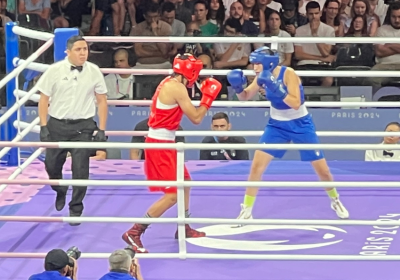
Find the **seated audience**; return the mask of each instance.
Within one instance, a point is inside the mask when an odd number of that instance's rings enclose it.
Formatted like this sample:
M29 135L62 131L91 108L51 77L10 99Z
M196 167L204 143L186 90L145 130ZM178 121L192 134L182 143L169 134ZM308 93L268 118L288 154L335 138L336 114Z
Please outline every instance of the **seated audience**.
M8 11L7 8L7 0L0 0L0 14L8 18L12 21L16 21L16 19L15 14ZM3 25L4 27L4 22Z
M133 160L144 160L145 158L145 154L143 150L137 149L131 149L130 152L130 159ZM134 131L146 131L146 133L149 129L148 122L148 118L141 121L135 126ZM145 143L145 136L133 136L131 140L131 143ZM181 142L185 143L185 138L182 136L178 136L174 139L176 143ZM181 126L179 126L178 130L181 131L183 130Z
M53 21L54 28L69 28L67 27L74 28L72 27L80 28L82 24L82 16L85 6L87 6L89 1L87 0L67 0L63 1L59 0L51 0L52 4L51 5L51 17Z
M90 29L87 36L93 36L104 35L109 36L113 35L115 36L119 36L121 31L119 27L120 23L119 15L120 17L120 8L118 2L115 0L95 0L93 10L94 8L94 13L92 17ZM101 30L101 24L104 20L106 27L104 30ZM108 30L109 26L111 28Z
M267 20L267 26L265 35L259 35L268 37L272 36L285 37L292 37L287 32L281 29L282 25L281 18L278 12L274 11L275 12L271 12L269 17ZM290 67L292 63L292 56L294 52L294 47L293 43L278 43L279 61L279 65L287 66ZM261 44L255 43L254 45L256 49L265 45L269 47L272 44Z
M376 64L373 66L372 70L400 70L400 43L381 43L375 45ZM400 38L400 2L395 2L390 5L390 13L385 24L378 28L377 32L376 37L387 37ZM375 90L382 86L382 82L383 83L387 82L395 78L385 77L372 77L371 81Z
M248 65L248 58L251 52L251 48L249 43L215 43L213 47L215 54L214 69L223 69L244 68ZM224 25L224 36L235 36L240 35L241 30L242 26L239 20L232 18L228 18Z
M400 161L400 150L367 150L365 154L365 161ZM396 145L398 144L400 137L396 136L388 136L383 138L383 140L381 144ZM385 132L400 132L400 124L397 122L391 122L387 126L386 125Z
M214 36L218 34L219 30L218 26L212 23L208 20L208 11L209 11L207 2L204 0L198 0L195 2L194 9L194 16L195 20L198 24L201 31L201 36L208 37ZM208 48L211 48L212 44L212 43L207 42L203 44Z
M352 20L351 24L346 34L345 33L345 37L365 37L369 36L368 32L368 28L367 23L366 16L360 15L356 15Z
M28 26L32 28L38 28L46 30L50 30L50 16L51 4L50 0L19 0L18 9L19 17L18 15L18 20L21 26Z
M265 31L266 25L266 18L264 13L260 8L258 2L255 1L257 0L239 0L239 1L243 6L244 10L243 11L244 19L248 20L254 23L257 27L259 31L259 33L263 33Z
M176 19L176 9L174 4L170 2L166 2L161 5L161 20L162 20L170 25L172 30L171 36L184 36L186 29L185 24L181 21Z
M135 79L134 75L130 74L108 74L105 78L105 80L108 92L107 93L107 98L111 100L114 99L122 100L123 99L133 99L134 95L134 87ZM116 51L113 56L114 68L125 69L131 69L134 65L133 56L129 50L122 48Z
M181 2L183 1L175 0L165 0L165 2L170 2L174 4L176 8L176 14L175 18L180 21L181 21L186 25L192 21L193 19L192 17L193 9L192 9L195 2L191 1L192 3L193 4L191 9L189 9ZM145 0L147 1L149 0Z
M203 53L203 48L206 49L206 46L202 44L198 43L187 43L179 45L181 46L178 51L179 54L189 53L195 56L198 56L198 54ZM186 26L186 36L195 37L201 36L202 32L197 22L193 21Z
M230 150L226 151L225 149L216 149L214 150L200 150L200 160L249 160L249 154L248 150ZM211 129L214 131L229 131L231 128L231 126L228 115L222 112L220 112L213 115L212 120ZM246 143L245 138L241 137L232 136L228 137L220 137L206 136L202 141L202 143L236 143L234 144L242 143Z
M152 42L136 42L134 45L135 52L137 57L137 62L135 68L141 68L148 69L146 68L159 69L170 69L171 67L170 59L172 56L172 44L159 42L156 43ZM160 19L159 9L159 5L154 3L149 3L145 7L144 14L145 20L137 25L133 32L132 36L171 36L172 32L172 29L170 25Z
M300 44L295 43L295 56L298 61L296 69L307 70L331 70L332 66L331 65L335 58L335 56L331 54L333 43L318 43ZM312 1L307 4L306 10L309 23L296 29L296 37L335 37L335 32L333 28L321 22L319 17L321 16L319 3L315 1ZM333 77L321 77L321 86L331 86L333 82Z
M221 30L226 17L225 12L225 7L222 0L209 0L209 5L210 9L208 13L209 21L214 24Z
M321 18L321 22L322 22L334 28L336 37L342 37L344 34L344 23L340 21L340 17L339 13L340 3L338 0L330 0L326 1L324 6Z
M296 32L296 28L307 24L308 23L308 19L297 11L298 2L295 0L286 0L282 2L282 9L280 12L281 19L282 23L282 29L287 32L292 36L295 36Z
M259 34L259 30L256 25L252 22L248 20L244 19L244 8L241 2L235 2L231 4L230 9L230 18L233 18L239 20L242 27L241 30L241 34L248 36L256 36Z
M371 9L370 4L368 0L354 0L351 7L351 18L346 21L345 24L344 31L346 32L350 25L352 20L355 16L356 15L366 15L367 19L368 33L371 37L375 36L377 29L380 25L380 21L378 16L373 13L373 15L371 15Z

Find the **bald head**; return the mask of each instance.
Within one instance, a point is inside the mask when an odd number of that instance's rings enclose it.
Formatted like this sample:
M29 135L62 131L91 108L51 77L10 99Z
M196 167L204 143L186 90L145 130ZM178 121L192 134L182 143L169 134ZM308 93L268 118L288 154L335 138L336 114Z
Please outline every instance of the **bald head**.
M116 269L128 271L130 270L130 267L132 263L132 259L130 255L124 250L116 250L111 254L109 258L109 262L110 270L114 270Z
M129 57L128 50L124 49L120 49L116 51L113 58L114 62L114 66L117 68L129 68L134 65L129 65Z

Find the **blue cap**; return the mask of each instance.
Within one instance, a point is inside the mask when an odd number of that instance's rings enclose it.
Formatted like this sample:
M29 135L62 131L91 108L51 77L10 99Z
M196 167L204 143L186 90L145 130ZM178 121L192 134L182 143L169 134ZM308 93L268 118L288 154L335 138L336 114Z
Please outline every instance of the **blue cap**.
M250 54L250 58L249 60L251 64L262 64L263 66L263 70L267 70L271 71L275 69L275 68L279 63L279 54L276 52L271 50L267 47L265 46L260 48L259 48L254 51Z

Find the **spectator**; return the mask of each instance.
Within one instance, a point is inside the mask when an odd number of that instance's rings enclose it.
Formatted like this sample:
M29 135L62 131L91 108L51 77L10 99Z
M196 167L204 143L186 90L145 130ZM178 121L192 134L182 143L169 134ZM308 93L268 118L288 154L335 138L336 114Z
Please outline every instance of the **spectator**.
M130 152L130 159L133 160L144 160L145 158L145 154L143 150L135 149L131 149ZM149 129L148 122L148 118L142 121L141 121L135 126L134 131L148 131ZM145 143L145 136L133 136L131 140L131 143ZM182 136L177 136L175 141L178 142L185 142L185 138ZM183 130L181 126L179 126L179 131Z
M322 10L322 6L323 8L326 0L315 0L317 1L309 0L301 0L303 1L299 1L299 3L298 12L303 15L307 15L307 4L311 2L316 2L318 3L321 10Z
M4 16L9 18L12 21L16 21L16 19L15 14L8 11L7 8L7 0L0 0L1 4L0 2L0 14ZM3 24L4 26L4 21Z
M341 2L340 8L339 11L339 15L340 21L344 23L349 19L351 19L351 6L350 4L351 0L340 0ZM346 28L345 26L344 28Z
M136 55L138 59L135 68L169 69L171 66L170 59L172 55L172 45L167 43L141 42L136 42L134 45ZM149 3L145 8L144 12L145 20L137 25L133 32L133 36L171 36L172 32L172 29L170 25L160 19L159 9L159 5L154 3Z
M373 66L372 70L400 70L400 44L396 43L388 43L384 44L375 44L376 65ZM400 38L400 2L395 2L390 4L389 11L389 15L385 24L378 28L377 32L376 37L389 37ZM380 87L384 83L394 78L384 77L381 78L377 77L375 78L371 78L371 80L375 89Z
M400 161L400 150L367 150L365 154L365 161ZM397 145L399 141L400 137L396 136L388 136L383 138L383 142L381 144L393 145ZM391 122L387 126L386 125L385 132L400 132L400 124L397 122Z
M206 47L199 43L184 43L186 44L182 44L182 47L178 49L180 50L178 52L181 54L188 53L192 54L195 56L203 52L203 47L206 48ZM193 21L186 26L186 36L201 36L202 32L197 22Z
M186 29L185 25L182 21L175 19L176 14L175 5L170 2L166 2L161 5L161 20L162 20L167 23L171 26L172 30L171 36L183 36L185 35Z
M368 33L367 27L367 23L366 16L358 15L356 15L353 19L349 28L346 34L345 33L345 37L365 37L369 36Z
M202 36L212 36L217 35L219 30L217 25L216 25L212 23L207 19L208 17L208 12L209 10L207 2L203 0L197 0L195 3L194 8L194 12L195 20L199 25L200 28L202 32Z
M165 2L170 2L174 4L176 8L176 15L175 17L176 19L181 21L186 25L192 21L192 10L190 10L177 0L165 0Z
M291 37L286 31L282 30L283 26L282 27L281 17L277 11L272 12L267 20L267 26L266 30L269 32L264 35L266 36ZM278 43L279 61L279 65L281 65L290 67L292 62L292 56L294 52L294 47L293 43ZM256 49L263 46L263 44L254 44ZM269 47L270 47L270 44L264 44Z
M134 75L130 74L110 74L105 76L105 80L107 88L107 97L111 100L133 99L134 95L133 91L135 79ZM121 69L131 69L134 65L133 56L129 50L122 48L115 51L113 57L114 67Z
M332 46L336 44L332 43L311 43L309 44L295 44L295 55L298 62L296 68L304 70L323 70L332 69L331 64L334 60L335 56L331 55ZM335 37L335 32L333 28L321 22L320 19L321 14L319 4L315 0L307 3L307 15L309 23L296 29L296 37ZM321 77L321 86L331 86L333 82L333 77Z
M230 7L230 18L233 18L239 20L242 27L241 28L241 34L243 34L247 36L255 36L259 34L259 30L256 25L252 22L244 19L243 10L243 5L239 2L234 2Z
M80 28L82 24L82 17L85 6L87 6L88 2L87 0L68 0L64 1L56 0L52 0L51 9L52 9L51 16L53 22L54 28L64 28L73 27Z
M21 26L26 26L40 28L46 30L50 30L50 10L51 4L50 0L39 0L35 1L31 0L19 0L18 11L19 15L18 18Z
M227 151L223 149L217 149L213 150L200 150L200 160L249 160L249 154L248 150L231 150ZM228 115L222 112L220 112L213 115L212 120L211 129L214 131L229 131L231 128ZM202 141L202 143L229 143L233 144L246 143L245 138L241 137L231 136L233 137L218 137L206 136Z
M121 31L119 27L120 21L119 16L120 18L120 8L117 0L94 0L94 13L92 18L91 23L90 29L88 35L90 36L105 35L112 36L110 35L119 36ZM106 26L104 32L101 28L101 23L103 19Z
M352 18L354 18L355 15L366 15L367 19L368 30L368 34L372 37L376 35L377 29L380 25L379 17L375 14L371 15L371 8L368 0L354 0L351 9L351 18L346 21L345 26L345 31L346 33L351 23Z
M257 33L264 33L266 26L266 18L264 13L260 8L257 1L255 0L239 0L239 1L242 5L244 9L243 10L244 19L248 20L254 23L257 27L259 32Z
M259 6L259 8L263 11L265 19L266 18L268 18L271 12L274 11L280 11L282 7L283 6L279 3L275 1L271 0L257 0L257 2Z
M340 21L340 17L339 13L340 3L338 0L329 0L325 2L321 18L321 22L322 22L334 28L336 37L342 37L344 34L344 23Z
M287 0L282 3L282 9L280 12L283 30L287 32L292 36L295 36L296 32L296 28L307 24L308 23L308 19L297 11L297 1L293 0Z
M219 69L245 68L248 63L248 58L251 52L251 48L249 43L215 43L213 47L215 52L216 60L214 63L214 68ZM232 18L226 20L224 27L224 36L240 36L240 32L242 27L239 20Z
M208 14L209 20L211 23L216 24L220 31L223 27L223 24L225 20L226 17L225 12L225 7L222 0L209 0L209 5L210 9Z
M77 264L76 260L68 256L67 253L60 249L54 249L47 253L45 258L44 265L45 271L41 273L33 275L28 280L65 280L76 279L77 271ZM69 278L65 275L69 275L71 278Z
M132 256L125 250L116 250L110 255L109 259L109 272L100 278L100 280L143 280L139 264L137 260L132 258Z

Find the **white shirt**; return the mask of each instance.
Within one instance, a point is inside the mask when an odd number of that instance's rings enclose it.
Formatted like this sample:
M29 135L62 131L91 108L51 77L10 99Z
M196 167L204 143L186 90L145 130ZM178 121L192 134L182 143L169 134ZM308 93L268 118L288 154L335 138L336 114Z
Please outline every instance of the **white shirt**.
M393 156L385 155L383 155L384 151L385 150L367 150L365 154L365 161L400 161L400 150L386 150L385 152L389 153L393 153Z
M108 99L133 99L133 89L135 80L133 75L129 75L131 76L127 78L122 78L120 75L116 74L110 74L105 77L105 81L108 92L107 95Z
M328 25L321 22L320 23L320 24L317 31L317 36L320 37L335 37L335 32L334 28ZM296 43L293 45L297 46L301 46L303 51L308 54L317 56L321 56L321 54L317 46L318 45L314 43L304 44ZM301 26L296 29L296 32L295 37L312 37L311 30L309 22L308 24ZM316 60L300 60L297 65L317 64L321 61ZM333 43L324 43L330 45L336 45Z
M39 92L50 97L48 113L52 117L58 119L88 119L95 116L96 112L96 101L95 94L107 94L107 89L103 75L97 65L89 62L85 62L82 71L75 70L71 70L71 65L67 57L65 60L52 64L46 72L41 77L36 85Z
M390 25L381 25L377 30L376 37L393 37L397 38L400 37L400 29L395 29ZM376 63L379 64L399 64L400 62L400 53L392 55L385 57L375 57Z
M246 43L242 43L244 44L239 44L237 48L234 51L228 61L229 62L240 60L244 57L248 57L249 56L251 52L251 48L250 44ZM214 43L213 48L215 52L216 55L220 55L225 53L226 52L227 52L231 45L230 43Z

